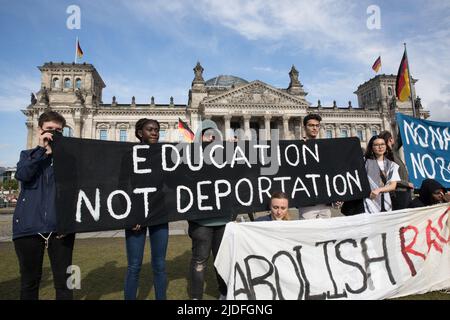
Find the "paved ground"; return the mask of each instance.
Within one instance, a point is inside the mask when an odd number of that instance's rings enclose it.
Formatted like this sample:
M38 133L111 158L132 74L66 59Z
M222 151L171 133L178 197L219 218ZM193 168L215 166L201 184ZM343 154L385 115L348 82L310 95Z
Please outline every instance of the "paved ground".
M2 208L0 211L0 242L11 241L12 239L12 218L13 208ZM118 230L114 231L106 231L100 232L80 233L75 236L80 239L89 238L98 238L121 237L125 236L124 230ZM178 221L169 223L169 235L183 235L187 234L188 226L187 221ZM290 209L290 212L292 219L298 219L298 210L294 209ZM249 216L245 214L243 215L239 215L237 219L239 221L249 221ZM341 214L338 210L332 209L332 216L341 216ZM267 214L267 212L260 212L255 214L255 216Z

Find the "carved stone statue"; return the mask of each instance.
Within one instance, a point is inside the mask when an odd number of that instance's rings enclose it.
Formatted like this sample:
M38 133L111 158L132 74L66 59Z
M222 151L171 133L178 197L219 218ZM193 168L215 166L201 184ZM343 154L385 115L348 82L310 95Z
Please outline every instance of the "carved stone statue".
M418 95L415 101L415 105L416 109L421 109L423 108L421 103L421 99Z
M290 73L289 71L290 81L290 86L295 85L300 85L300 83L298 79L299 73L293 64Z
M197 63L194 69L193 69L195 76L193 82L204 82L204 80L202 74L204 70L205 69L201 66L200 62L197 62Z
M40 102L45 104L48 105L49 105L49 100L48 89L44 86L42 90L41 91L41 95Z
M154 105L155 103L155 99L153 95L151 98L151 105Z
M133 104L134 106L135 102L135 96L132 96L132 100L131 104Z
M37 103L37 100L35 95L32 91L31 94L31 104L34 105Z
M391 109L395 110L397 108L396 97L393 97L390 104Z
M82 93L80 89L77 89L75 92L75 94L77 98L78 101L82 104L84 104L85 100Z

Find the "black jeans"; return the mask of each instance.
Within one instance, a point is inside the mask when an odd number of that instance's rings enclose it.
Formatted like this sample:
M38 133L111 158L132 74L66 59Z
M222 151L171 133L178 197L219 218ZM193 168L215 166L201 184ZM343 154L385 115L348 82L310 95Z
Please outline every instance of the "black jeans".
M15 250L18 257L21 277L21 281L20 300L39 300L39 288L42 275L42 269L45 246L45 240L39 235L34 235L15 239L14 242ZM75 235L70 234L58 240L55 235L52 234L48 242L48 253L51 265L56 293L56 300L73 300L73 291L67 288L66 282L70 274L66 273L68 266L72 265L72 257ZM47 237L48 233L43 235Z
M191 282L190 287L190 294L192 299L197 299L201 300L203 296L204 281L205 277L207 264L211 250L215 260L225 229L225 225L217 226L203 226L189 220L189 226L188 233L192 241L192 257L190 265L190 278ZM215 269L220 295L226 295L227 291L227 286Z

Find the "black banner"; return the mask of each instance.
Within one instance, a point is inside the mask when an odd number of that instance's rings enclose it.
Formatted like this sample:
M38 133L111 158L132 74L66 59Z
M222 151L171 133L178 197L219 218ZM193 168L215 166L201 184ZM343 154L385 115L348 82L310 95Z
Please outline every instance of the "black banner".
M54 144L54 164L57 192L56 204L58 215L58 232L65 233L125 229L137 225L154 225L170 221L233 216L239 214L267 210L271 192L284 190L290 198L290 207L302 206L363 198L371 192L365 171L360 144L357 138L323 139L304 141L281 141L258 144L252 141L228 142L217 141L209 144L178 144L160 143L150 145L60 137Z

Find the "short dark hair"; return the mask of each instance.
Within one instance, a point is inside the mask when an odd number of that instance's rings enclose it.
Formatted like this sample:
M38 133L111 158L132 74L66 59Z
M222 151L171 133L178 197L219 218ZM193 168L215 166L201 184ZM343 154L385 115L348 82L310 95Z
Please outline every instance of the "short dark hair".
M303 125L306 126L308 121L311 120L316 120L320 122L322 121L322 119L320 115L316 114L308 114L308 115L304 117L303 121Z
M64 117L62 115L55 111L46 111L40 115L38 121L38 125L41 129L45 122L53 122L60 123L64 129L65 125L66 127L66 121Z
M144 127L147 123L151 122L155 123L158 127L158 129L160 129L160 125L158 121L154 119L144 118L142 118L138 120L135 125L135 134L136 138L140 141L142 141L142 137L141 137L138 135L138 131L143 130Z

